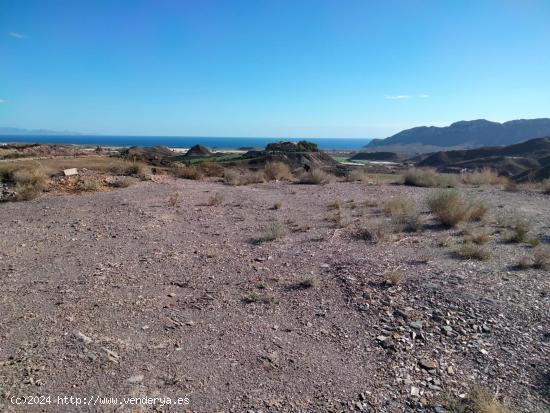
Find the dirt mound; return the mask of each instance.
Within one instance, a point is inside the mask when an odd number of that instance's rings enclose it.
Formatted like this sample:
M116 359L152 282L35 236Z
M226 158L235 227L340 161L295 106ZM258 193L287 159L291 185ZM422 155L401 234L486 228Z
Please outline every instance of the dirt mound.
M190 148L186 154L186 156L190 157L193 156L210 156L213 154L212 153L209 149L202 145L198 144Z
M166 147L162 146L145 147L139 146L135 146L121 150L121 155L126 158L133 160L137 160L146 162L152 164L157 165L161 163L164 158L170 157L175 155L175 152Z

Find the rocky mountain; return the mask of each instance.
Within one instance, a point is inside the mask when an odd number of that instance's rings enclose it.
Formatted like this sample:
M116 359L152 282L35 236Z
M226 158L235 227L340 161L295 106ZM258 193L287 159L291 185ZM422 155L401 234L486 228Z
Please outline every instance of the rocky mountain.
M499 174L509 176L517 180L538 180L550 177L550 137L529 140L518 144L496 147L484 147L476 149L455 151L442 151L420 157L417 167L431 167L446 172L458 172L463 169L481 169L486 167L496 170Z
M378 150L413 153L432 152L437 149L467 149L485 146L498 146L515 144L526 140L550 135L550 118L541 118L539 119L526 119L514 120L504 123L492 122L484 119L468 121L459 121L446 127L422 126L405 130L385 139L375 139L365 147L369 150Z

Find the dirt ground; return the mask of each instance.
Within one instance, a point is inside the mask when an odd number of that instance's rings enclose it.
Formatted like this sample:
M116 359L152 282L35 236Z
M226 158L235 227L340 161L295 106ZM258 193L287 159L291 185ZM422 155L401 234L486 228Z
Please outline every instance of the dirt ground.
M378 214L374 204L401 194L423 203L430 190L393 185L374 186L338 182L323 186L271 183L233 187L221 183L181 180L165 177L159 182L140 182L121 190L73 195L50 193L29 202L0 204L0 410L4 412L349 412L442 412L448 400L467 396L474 386L483 386L508 401L516 412L548 412L550 374L549 273L541 269L515 269L520 258L533 252L531 245L508 243L494 221L500 213L520 210L529 217L535 235L544 243L550 243L550 197L539 192L507 192L497 189L463 189L492 205L488 222L482 225L492 234L487 248L493 256L487 261L459 260L451 254L461 229L440 229L429 216L424 232L403 233L376 244L355 237L354 227L367 215ZM188 405L141 406L97 403L96 397L188 397ZM285 236L270 242L256 242L266 225L277 220L285 229ZM51 396L52 404L14 405L11 396ZM343 228L326 219L336 214L327 207L338 199L342 204ZM61 405L54 403L59 395L86 398L85 405ZM390 286L385 281L388 273L397 269L406 277L400 285ZM209 206L216 193L221 203Z

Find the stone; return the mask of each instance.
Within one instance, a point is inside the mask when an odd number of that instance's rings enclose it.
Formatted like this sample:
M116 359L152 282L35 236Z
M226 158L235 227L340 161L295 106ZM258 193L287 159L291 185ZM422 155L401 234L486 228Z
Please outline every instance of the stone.
M416 320L418 321L413 321L409 323L409 325L410 327L415 329L420 330L423 328L423 322L420 320Z
M77 330L74 334L75 334L75 336L83 342L83 343L88 344L92 343L93 340L89 337L85 335L81 332Z
M77 168L70 168L63 170L64 177L65 176L71 176L78 175L78 171Z
M427 359L421 359L419 363L422 368L429 370L437 369L438 365L435 361Z
M144 377L143 375L136 375L129 377L127 381L131 383L141 383L143 381Z
M410 390L410 392L411 396L418 397L420 394L420 389L418 387L412 386Z

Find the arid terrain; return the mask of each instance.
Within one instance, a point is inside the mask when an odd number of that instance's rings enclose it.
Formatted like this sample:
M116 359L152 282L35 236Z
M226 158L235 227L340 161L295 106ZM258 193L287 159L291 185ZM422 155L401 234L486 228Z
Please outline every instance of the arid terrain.
M338 181L323 185L301 185L281 180L233 187L216 178L192 180L160 175L124 188L74 194L53 191L26 202L0 203L0 411L5 412L351 412L474 412L472 394L486 392L490 410L474 410L483 413L517 412L548 412L550 369L549 272L541 253L550 241L550 196L534 189L507 191L497 186L460 187L460 193L483 202L488 212L477 221L444 228L434 217L426 201L436 189L389 184ZM189 397L188 406L81 405L13 405L9 398L13 396ZM414 201L421 223L415 232L390 229L391 199ZM508 216L524 216L528 234L511 242ZM460 248L466 244L477 249L472 253Z

